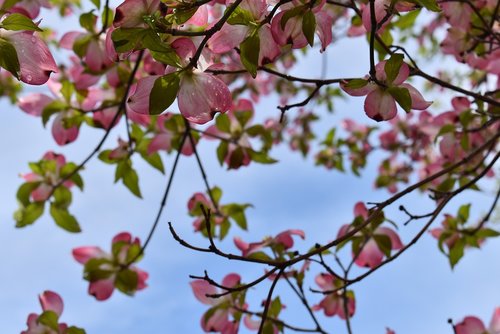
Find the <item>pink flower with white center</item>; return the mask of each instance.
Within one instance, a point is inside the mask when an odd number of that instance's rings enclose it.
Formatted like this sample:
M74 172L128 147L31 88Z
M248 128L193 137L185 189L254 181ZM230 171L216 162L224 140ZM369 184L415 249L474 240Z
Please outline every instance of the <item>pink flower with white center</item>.
M396 250L401 249L403 245L397 233L391 229L386 227L377 227L368 237L358 232L352 237L362 238L361 247L355 255L354 249L352 255L355 260L354 262L361 267L373 268L381 264L385 256L383 251L380 248L376 240L377 236L387 237L390 242L390 250ZM355 217L365 220L369 217L369 212L363 202L359 202L355 204L354 213ZM341 227L336 238L339 238L347 234L354 226L347 224Z
M41 305L43 313L40 315L33 313L29 314L27 321L28 329L20 333L22 334L63 334L67 333L68 325L64 323L59 323L58 319L61 315L63 311L63 299L56 293L48 290L39 295L39 301ZM43 324L39 322L40 316L51 313L57 317L57 323L52 326L47 324ZM71 328L78 329L72 325Z
M133 295L136 291L141 290L147 287L146 282L149 273L131 265L139 260L138 255L141 249L139 238L133 238L128 232L123 232L116 235L112 241L112 254L104 252L101 248L94 246L87 246L74 248L72 252L74 259L78 262L84 265L84 278L90 282L88 292L100 301L108 299L112 294L115 288L129 295Z
M44 41L33 31L13 31L2 29L0 27L0 38L12 45L15 49L20 66L19 73L12 73L22 81L31 85L41 85L47 82L52 72L57 72L58 68L50 51ZM4 15L1 19L5 19L8 15Z
M330 317L337 315L342 319L346 319L346 306L347 306L347 312L349 317L353 316L355 312L355 300L353 291L347 291L345 298L343 295L343 291L341 290L328 294L323 298L319 304L312 306L312 310L316 311L323 310L325 315ZM334 290L343 284L340 279L330 274L324 273L320 273L314 278L317 285L324 291L330 291ZM345 299L347 299L347 305L345 303Z
M195 297L203 304L211 306L210 311L204 314L201 319L201 326L205 332L218 332L224 334L237 334L238 332L239 322L235 320L230 320L229 316L233 314L233 310L232 306L238 301L230 294L217 298L211 298L206 296L221 293L222 291L211 285L205 280L193 280L190 284ZM238 274L232 273L225 276L222 282L222 286L232 288L240 284L241 278ZM215 308L215 312L211 311Z
M407 90L410 96L411 104L410 109L423 110L429 107L433 103L424 100L423 96L411 85L403 82L409 77L409 68L406 63L402 63L397 74L393 80L388 80L385 68L387 61L381 61L375 67L377 81L381 83L380 85L367 79L365 84L360 87L349 87L350 81L345 81L340 84L341 88L347 93L352 96L366 96L364 107L365 112L367 116L377 121L389 120L393 118L397 115L397 111L396 100L391 93L391 89L395 88L399 89L403 88Z
M247 257L254 253L259 251L263 248L268 247L274 247L283 248L280 250L287 250L292 248L294 244L294 241L291 235L295 235L305 239L305 235L304 231L297 229L291 229L282 232L277 235L273 238L267 236L262 242L247 243L240 238L236 236L233 240L237 248L242 251L242 256Z
M488 328L486 328L483 322L478 318L473 316L469 316L465 317L462 321L454 326L456 334L500 334L500 307L497 307L494 311L490 324Z

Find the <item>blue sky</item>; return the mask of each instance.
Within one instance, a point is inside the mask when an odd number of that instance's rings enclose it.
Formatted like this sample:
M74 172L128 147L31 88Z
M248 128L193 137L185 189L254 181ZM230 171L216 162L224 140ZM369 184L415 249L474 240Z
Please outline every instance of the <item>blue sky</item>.
M205 268L216 280L233 271L240 273L246 282L258 276L264 268L233 263L212 255L194 253L179 246L170 236L166 222L171 221L180 235L196 244L207 245L207 241L192 233L192 219L187 216L187 200L193 193L204 189L194 158L181 157L178 173L161 223L139 266L150 273L149 287L132 298L116 292L109 301L99 303L87 294L87 283L81 279L82 267L71 258L71 249L76 246L96 245L109 250L111 238L120 231L128 231L144 240L154 219L166 180L164 176L138 160L134 163L140 171L143 200L137 200L120 184L112 184L114 169L95 160L90 163L82 174L85 181L85 192L73 191L74 199L71 209L80 222L84 232L74 235L61 231L46 214L35 225L20 229L15 229L12 214L16 210L15 191L22 181L17 174L28 171L27 162L38 160L48 149L65 154L70 161L80 162L103 135L99 130L83 129L77 142L66 147L57 147L48 130L42 129L40 120L25 114L1 100L0 145L3 156L0 166L0 262L3 266L0 282L0 329L2 333L17 333L24 329L27 314L41 311L36 295L48 289L58 292L66 301L62 321L85 328L89 334L142 333L200 333L199 320L206 308L194 299L189 286L188 274L202 274ZM439 253L435 240L426 234L420 242L398 259L355 286L357 309L352 322L354 333L383 333L386 326L393 328L398 334L453 333L446 321L450 317L457 320L468 314L476 315L488 322L495 307L500 304L498 253L500 245L496 240L488 241L480 251L470 250L452 273L445 257ZM226 171L219 166L211 143L199 147L211 183L224 189L223 202L250 202L255 207L248 210L250 233L234 228L220 247L235 252L231 239L237 235L248 241L256 241L266 235L273 235L287 228L300 228L306 231L307 240L298 242L299 249L306 250L316 242L324 243L334 238L340 226L351 221L353 204L360 200L377 202L388 195L372 188L376 167L369 168L363 179L314 167L311 159L304 159L281 148L272 152L281 162L272 166L252 165L237 171ZM344 47L329 51L329 77L362 75L367 70L364 43L355 44L342 41ZM325 131L345 117L363 119L362 99L352 98L345 103L338 103L336 115L327 115L318 131ZM282 314L296 325L311 326L310 320L285 284L279 283L277 290L288 307ZM480 217L489 203L488 197L467 192L451 206L474 200L473 217ZM270 281L249 292L250 306L254 310L265 297ZM312 56L309 64L297 69L296 75L312 76L319 72L319 56ZM275 99L269 99L256 108L259 119L276 115ZM415 212L425 211L430 202L421 196L413 196L400 202L411 205ZM336 319L323 319L327 332L345 333L344 325ZM401 228L400 232L406 242L418 229L418 224ZM117 133L108 138L106 147L115 146ZM322 297L310 293L310 300L316 304ZM164 162L168 172L173 159L169 156ZM395 209L390 217L404 219ZM311 279L307 285L314 287Z

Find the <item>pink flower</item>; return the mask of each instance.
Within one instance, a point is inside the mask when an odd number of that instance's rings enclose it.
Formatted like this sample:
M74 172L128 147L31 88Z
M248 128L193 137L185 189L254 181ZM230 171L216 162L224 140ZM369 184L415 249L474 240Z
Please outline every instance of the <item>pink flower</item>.
M358 231L352 238L361 238L361 248L357 250L353 249L353 258L355 258L355 263L359 266L373 268L381 264L385 256L384 251L380 248L379 243L384 243L389 240L390 244L390 250L402 249L403 245L398 235L392 229L385 227L378 227L372 232L370 232L370 236L368 237ZM369 212L366 207L362 202L358 202L355 206L354 212L356 219L367 219L369 215ZM340 228L337 238L341 237L348 233L354 226L347 224Z
M237 300L230 294L217 298L211 298L206 296L223 292L211 285L205 280L196 280L190 283L193 292L196 298L205 305L209 305L212 307L201 317L201 326L205 332L218 332L224 334L234 334L238 333L239 322L235 320L230 320L229 316L233 314L232 304L233 306ZM222 282L222 286L230 288L234 287L240 284L241 278L238 274L232 273L225 276Z
M395 78L391 80L387 79L386 68L387 61L381 61L376 66L376 79L383 85L380 85L367 79L365 83L356 88L349 85L354 81L346 81L341 83L341 88L347 93L352 96L366 96L364 107L365 112L367 116L377 121L389 120L395 117L397 113L396 99L391 93L391 89L399 89L403 88L407 90L409 94L411 102L410 109L423 110L429 107L433 102L425 101L421 94L411 85L403 82L409 77L409 68L407 64L403 62Z
M234 242L237 248L242 251L242 256L248 256L254 253L259 251L263 248L268 246L281 248L282 251L287 250L293 247L294 241L291 235L296 235L302 237L300 238L305 239L305 235L304 231L296 229L292 229L281 232L273 238L269 237L260 242L248 243L244 242L241 238L237 237L234 238Z
M193 42L187 38L178 38L171 45L180 57L183 65L187 67L185 70L175 72L175 68L167 67L166 72L168 74L178 73L179 79L179 89L177 93L177 99L179 110L184 117L191 122L198 124L204 124L213 119L214 115L218 112L223 113L230 109L232 101L231 94L226 84L220 79L204 71L208 67L202 55L197 68L189 68L189 59L194 56L196 52L196 48ZM127 104L132 111L143 114L150 114L150 95L156 81L160 76L156 76L151 76L140 79L135 90L128 99Z
M33 313L29 314L27 321L28 329L20 333L23 334L39 334L43 333L52 334L63 334L67 333L68 325L64 323L59 323L58 319L61 315L63 311L63 301L61 297L56 293L51 291L45 291L39 295L39 301L41 305L43 311L41 315ZM45 317L49 313L56 316L57 323L53 324L44 324L38 321L40 320L42 315ZM77 329L76 327L72 326L72 328Z
M54 186L60 182L61 178L60 173L61 169L66 163L66 159L62 154L58 154L48 150L44 155L39 163L40 166L50 166L52 161L56 162L54 168L49 167L47 168L41 168L37 169L33 172L21 175L23 179L29 183L34 182L39 183L39 186L34 189L31 193L32 200L36 202L42 202L47 200L52 193ZM74 184L70 181L66 181L62 185L68 188Z
M0 28L0 38L4 39L15 48L20 66L19 73L13 73L13 75L18 76L20 80L28 84L35 85L41 85L47 82L52 72L57 72L58 68L46 44L37 34L32 31L8 31Z
M112 241L112 254L104 252L101 248L93 246L87 246L74 248L72 252L74 259L78 262L84 265L84 278L90 282L88 292L100 301L108 299L112 294L115 288L117 288L124 293L132 295L137 291L147 287L146 281L149 276L147 272L143 271L136 267L131 265L139 260L137 257L141 249L139 238L133 238L128 232L122 232L115 236Z
M496 334L500 333L500 307L497 307L494 311L490 324L488 330L483 323L479 318L472 316L468 316L464 318L461 322L454 326L456 334Z
M324 297L319 304L313 306L312 309L316 311L323 309L325 315L330 317L337 315L342 319L346 319L345 304L344 298L347 298L347 309L349 317L353 316L355 312L355 300L353 291L346 291L346 297L342 296L343 293L340 289L339 291L331 293ZM338 278L330 274L324 273L316 275L315 281L323 291L330 291L335 289L342 285L342 281Z

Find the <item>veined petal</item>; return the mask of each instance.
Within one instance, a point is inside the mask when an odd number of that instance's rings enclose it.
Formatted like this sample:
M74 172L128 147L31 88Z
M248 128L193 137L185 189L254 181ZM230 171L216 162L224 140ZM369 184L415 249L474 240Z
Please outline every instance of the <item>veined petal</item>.
M193 292L195 296L198 300L204 304L209 305L215 305L216 303L216 299L207 297L206 295L209 294L213 294L217 293L217 289L206 281L204 280L195 280L190 283Z
M127 102L127 106L134 112L145 115L149 115L149 102L151 91L154 85L156 79L160 77L158 74L154 76L150 76L140 79L137 83L134 93L128 98Z
M431 101L426 101L423 97L418 90L411 85L404 83L406 84L401 84L400 87L402 87L407 88L410 94L412 104L411 107L413 109L420 110L424 110L428 108L433 102Z
M9 40L16 50L18 56L20 67L20 80L28 84L35 85L40 85L47 82L51 73L59 70L45 42L34 34L30 32L20 32L9 35Z
M248 33L249 27L242 25L224 25L222 29L215 33L208 43L209 48L213 52L218 54L223 53L230 51L236 47L244 40Z
M456 325L455 328L456 334L482 334L486 333L486 329L482 321L476 317L468 316L463 319L463 321Z
M101 248L94 246L84 246L82 247L75 248L71 251L73 256L76 261L82 264L84 264L88 261L93 258L101 258L108 257L108 254L101 249Z
M41 116L43 109L54 100L48 96L44 94L37 93L33 93L20 98L17 103L20 108L27 113L34 116Z
M194 73L182 75L178 97L178 104L181 114L188 120L197 124L204 124L212 120L216 112L226 112L231 107L232 101L230 92L226 84L215 76L205 73Z
M373 119L378 122L394 118L397 114L397 110L396 103L393 97L389 94L380 89L375 89L367 95L364 105L365 112L367 116Z
M62 314L63 310L63 302L62 298L56 293L48 290L43 292L43 293L39 295L39 300L43 310L45 311L49 311L49 310L54 312L59 316Z
M112 295L114 288L114 278L108 278L110 279L98 280L90 283L88 291L90 295L94 296L97 300L102 301L107 299Z

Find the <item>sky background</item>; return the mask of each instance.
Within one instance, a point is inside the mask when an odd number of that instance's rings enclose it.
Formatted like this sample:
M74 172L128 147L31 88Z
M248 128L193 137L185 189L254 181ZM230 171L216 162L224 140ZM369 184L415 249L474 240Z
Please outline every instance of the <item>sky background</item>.
M113 184L114 167L93 159L82 173L85 183L85 192L73 189L74 200L70 209L82 225L83 233L70 234L58 228L46 214L33 225L17 230L12 215L16 208L15 192L22 181L18 173L28 172L27 162L36 161L48 150L64 153L69 161L79 162L94 148L103 131L83 128L78 141L66 147L57 147L50 134L50 127L42 129L41 120L25 114L5 101L0 99L0 150L3 154L0 173L0 262L3 266L0 277L0 332L8 334L23 331L28 313L41 311L37 295L45 290L54 290L63 297L66 306L60 321L85 328L89 334L148 333L201 333L200 318L207 308L195 299L188 283L190 274L201 275L206 269L212 277L219 280L229 272L238 272L246 283L263 273L264 267L230 262L212 255L195 253L178 245L169 234L166 222L171 221L179 235L197 245L206 246L208 241L192 233L192 220L187 214L187 201L194 192L205 190L194 157L182 157L164 215L139 267L149 272L148 287L131 298L116 291L107 302L99 302L87 294L88 283L82 279L82 266L71 257L71 248L94 244L108 251L112 237L120 231L128 231L144 240L154 220L167 178L137 159L134 164L139 172L143 200L138 200L120 184ZM481 250L469 250L453 272L449 267L447 258L438 252L436 240L426 235L401 257L354 286L357 306L352 322L354 333L384 333L386 325L400 334L453 333L446 320L451 317L457 322L466 315L476 315L488 323L495 307L500 305L500 291L498 287L500 243L496 240L486 242ZM334 239L340 226L352 220L352 208L357 201L380 201L389 194L372 189L377 167L374 159L362 178L314 167L311 158L305 159L283 147L273 150L271 155L281 162L271 166L253 165L236 171L227 171L217 163L214 143L202 143L199 148L211 185L223 188L222 202L251 203L255 206L247 211L250 231L246 233L235 226L220 247L237 253L232 242L233 235L253 242L290 228L300 228L306 232L306 240L297 242L298 250L305 251L317 242L324 243ZM354 42L342 41L339 47L328 51L328 77L362 76L367 70L366 42L358 40ZM366 119L362 110L363 98L351 98L336 104L336 114L328 116L325 110L314 109L326 118L316 128L323 135L343 118ZM288 307L282 313L292 324L312 327L312 323L286 284L280 282L276 291ZM466 192L444 212L455 213L457 204L473 202L472 216L475 220L484 213L492 198L491 193L483 195ZM320 54L316 52L293 73L309 77L319 74ZM277 116L276 98L268 98L256 107L257 119ZM266 295L270 285L268 281L248 293L250 308L255 311ZM415 213L427 211L431 202L420 196L410 196L399 203L412 208ZM332 333L346 333L344 324L335 318L320 317L325 329ZM399 229L405 243L418 230L420 222ZM123 127L123 122L107 141L105 148L113 148ZM388 211L396 222L404 219L397 210ZM313 305L321 300L321 295L308 294ZM164 160L167 173L171 168L173 157ZM305 287L314 287L312 274Z

